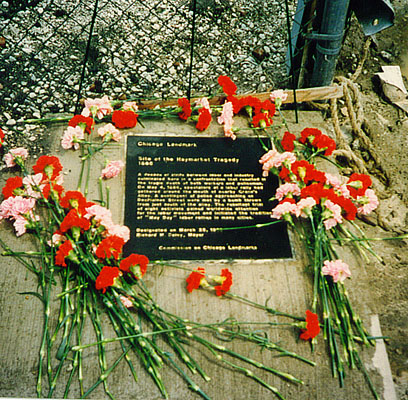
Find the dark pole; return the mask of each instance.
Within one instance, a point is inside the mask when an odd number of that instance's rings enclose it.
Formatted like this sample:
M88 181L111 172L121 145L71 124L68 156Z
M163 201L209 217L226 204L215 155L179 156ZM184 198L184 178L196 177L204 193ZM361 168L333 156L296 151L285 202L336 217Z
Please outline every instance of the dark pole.
M84 57L82 69L79 86L77 97L77 101L75 107L75 114L77 114L78 113L79 103L81 97L81 93L83 84L83 82L85 75L86 66L89 54L89 51L91 43L94 26L97 14L98 2L98 0L96 0L95 3L93 14L91 22L87 45Z
M319 32L308 35L308 38L316 40L316 53L314 67L310 85L313 87L326 86L331 84L334 76L338 56L340 52L344 34L345 25L348 13L350 0L325 0L324 5L324 9Z

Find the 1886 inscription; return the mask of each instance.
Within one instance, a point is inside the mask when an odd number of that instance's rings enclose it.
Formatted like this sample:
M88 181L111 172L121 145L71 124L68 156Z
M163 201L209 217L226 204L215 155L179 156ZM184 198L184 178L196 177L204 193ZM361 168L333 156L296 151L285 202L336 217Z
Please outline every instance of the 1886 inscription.
M131 237L125 252L137 252L145 254L152 260L163 259L281 258L291 257L291 249L285 224L280 222L259 229L252 226L271 222L271 210L274 204L269 200L278 184L274 177L262 178L259 158L264 153L257 138L239 138L233 142L226 138L184 137L151 137L129 136L127 142L126 193L125 204L125 224L131 229Z

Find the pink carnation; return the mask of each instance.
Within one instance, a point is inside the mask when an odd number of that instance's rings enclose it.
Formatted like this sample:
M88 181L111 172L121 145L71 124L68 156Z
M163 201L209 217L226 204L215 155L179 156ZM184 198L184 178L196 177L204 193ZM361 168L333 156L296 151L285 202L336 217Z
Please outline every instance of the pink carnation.
M302 199L296 204L297 208L297 216L302 216L300 217L306 218L310 216L312 208L316 205L316 201L311 197L306 197L308 198Z
M138 107L136 102L125 102L122 107L123 110L127 111L131 110L130 111L136 112L138 111Z
M226 137L230 137L233 141L237 138L236 137L232 130L233 122L234 124L233 117L233 106L232 102L228 102L224 103L222 112L220 116L219 116L217 120L219 124L224 124L224 133Z
M111 123L109 123L104 126L98 129L98 135L102 137L104 141L108 141L113 140L117 142L121 139L121 134L119 130Z
M130 230L127 226L123 225L117 225L113 224L107 227L108 235L111 236L116 236L124 240L125 244L130 238Z
M344 183L337 177L328 173L325 173L326 181L324 183L330 187L330 186L342 196L348 198L350 197L350 193L348 189Z
M0 218L11 218L15 219L20 216L30 213L35 206L36 200L32 198L24 198L21 196L17 196L13 197L9 197L0 204Z
M18 157L23 161L27 159L28 157L28 152L25 148L19 147L20 148L11 149L6 155L5 153L4 159L6 166L9 168L16 166L16 158Z
M285 201L285 202L278 204L272 211L272 218L279 219L287 217L291 214L292 214L296 215L297 211L297 208L296 204Z
M367 189L365 192L364 196L357 196L357 201L360 205L360 207L358 207L357 212L361 214L366 215L370 213L378 207L379 203L379 201L373 189Z
M61 140L61 145L64 149L68 149L73 148L76 150L78 150L80 146L78 142L84 139L84 132L82 128L78 125L76 127L68 126L64 133L64 134Z
M46 184L41 184L43 176L42 173L40 173L33 175L29 175L23 178L23 184L26 190L26 193L28 197L37 198L41 198L42 196L42 191L45 185Z
M291 195L288 197L299 196L300 194L300 190L299 186L295 183L285 183L278 187L278 188L275 195L276 199L280 201L289 194Z
M206 108L211 114L211 108L208 99L205 97L202 98L197 100L196 102L196 106L200 106Z
M102 170L102 174L101 177L105 179L108 179L116 177L122 170L124 166L125 165L123 161L119 160L115 161L110 161L106 167Z
M105 207L101 206L102 205L95 204L85 209L86 213L84 217L88 219L94 218L94 221L96 221L98 225L102 225L106 228L113 225L111 211Z
M276 103L279 98L281 103L282 102L286 100L288 96L289 95L282 90L280 89L278 90L274 90L276 91L271 92L270 97L271 101L275 102Z
M85 106L81 114L86 117L90 116L95 117L95 115L98 119L102 119L106 115L108 115L113 112L113 109L109 99L106 95L101 98L91 99L87 99L84 104Z
M348 264L344 263L342 260L338 259L339 260L332 261L328 261L328 260L324 262L324 266L322 268L322 273L325 275L329 275L333 277L333 280L336 284L338 281L342 282L346 279L351 276L351 273Z
M341 208L338 204L336 204L329 200L326 200L324 203L325 210L324 210L322 215L324 219L325 218L323 222L325 226L326 230L328 230L332 228L338 224L338 223L342 223Z
M259 161L262 165L263 172L263 176L268 176L270 169L274 168L278 168L284 165L288 167L296 161L296 156L292 152L288 152L280 153L277 150L273 149L264 154Z
M18 236L18 237L26 233L26 229L27 225L29 222L22 216L18 216L15 220L13 224L14 227L16 232L16 236Z
M133 304L130 298L122 295L121 297L120 295L120 300L124 307L129 308L130 308L134 305Z

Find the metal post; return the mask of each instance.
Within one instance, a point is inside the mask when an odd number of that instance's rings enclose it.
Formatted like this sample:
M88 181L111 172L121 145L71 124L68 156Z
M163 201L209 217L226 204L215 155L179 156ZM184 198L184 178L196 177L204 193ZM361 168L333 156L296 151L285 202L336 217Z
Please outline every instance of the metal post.
M190 101L191 96L192 82L193 67L195 36L195 29L197 9L197 5L196 0L192 0L192 9L193 13L192 24L192 29L190 47L190 56L189 75L189 79L187 93L187 97Z
M77 99L75 107L75 114L77 114L79 109L79 104L81 97L81 93L84 79L85 75L86 67L89 55L89 51L92 39L93 31L96 18L97 14L98 4L98 0L95 0L94 10L93 13L90 28L87 44L83 62L82 69L77 96Z
M310 39L317 40L315 62L312 77L310 83L312 87L327 86L331 84L334 77L335 70L337 61L344 35L344 30L348 12L350 0L325 0L324 9L319 33L313 33L306 36Z

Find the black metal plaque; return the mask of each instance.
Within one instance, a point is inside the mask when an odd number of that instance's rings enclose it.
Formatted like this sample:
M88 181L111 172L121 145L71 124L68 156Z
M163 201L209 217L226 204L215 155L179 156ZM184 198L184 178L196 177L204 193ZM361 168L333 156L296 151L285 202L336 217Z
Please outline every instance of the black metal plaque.
M258 138L239 138L234 141L228 138L157 136L128 136L127 141L125 208L125 224L130 228L131 238L125 249L126 254L133 252L144 254L152 260L169 259L191 260L196 259L252 259L291 258L292 254L286 225L282 222L259 228L253 226L272 222L270 209L276 204L268 200L274 193L278 183L274 175L264 179L259 159L264 152Z

